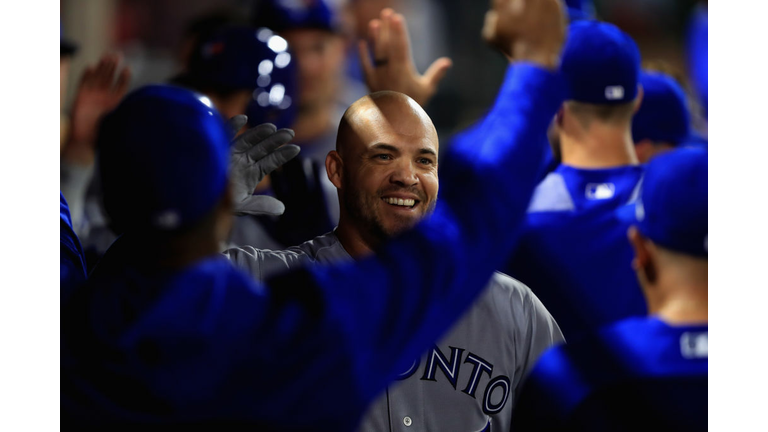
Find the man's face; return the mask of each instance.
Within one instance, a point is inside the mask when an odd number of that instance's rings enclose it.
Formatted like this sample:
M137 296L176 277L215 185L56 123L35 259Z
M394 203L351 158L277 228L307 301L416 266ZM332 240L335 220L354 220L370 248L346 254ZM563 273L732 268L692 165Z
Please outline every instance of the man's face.
M281 34L287 41L293 53L296 57L299 71L299 105L303 107L312 107L333 101L338 91L344 64L344 41L342 37L323 30L303 29L289 30Z
M365 120L358 122L357 134L359 139L347 146L342 154L343 166L341 201L354 225L380 241L412 227L422 218L433 211L436 203L439 184L437 169L438 139L433 126L426 116L420 117L406 104L385 106L380 110L374 106L364 113Z

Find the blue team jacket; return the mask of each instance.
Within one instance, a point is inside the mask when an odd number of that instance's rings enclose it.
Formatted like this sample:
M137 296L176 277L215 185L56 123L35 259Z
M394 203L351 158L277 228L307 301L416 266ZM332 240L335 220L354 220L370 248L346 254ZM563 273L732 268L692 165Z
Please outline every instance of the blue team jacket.
M671 326L655 317L626 319L577 341L550 349L542 356L524 385L513 419L513 431L628 431L643 430L707 431L708 325Z

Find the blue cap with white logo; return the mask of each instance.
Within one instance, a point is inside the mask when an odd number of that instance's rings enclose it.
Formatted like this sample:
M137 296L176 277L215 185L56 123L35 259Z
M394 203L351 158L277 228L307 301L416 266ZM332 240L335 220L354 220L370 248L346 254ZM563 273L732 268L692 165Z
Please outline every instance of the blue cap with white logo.
M689 139L691 134L690 127L691 118L684 90L673 78L665 74L656 72L641 72L640 83L643 89L643 98L639 109L632 121L632 131L634 143L647 139L656 142L664 142L675 145L680 144Z
M647 165L639 198L634 205L630 206L620 213L620 217L628 218L643 235L664 248L690 255L701 257L708 257L708 151L697 148L680 148L655 156Z
M208 98L181 87L165 85L149 85L132 92L101 122L97 143L101 181L104 194L104 206L116 230L120 232L135 229L148 229L164 231L175 231L192 225L214 209L216 204L224 195L228 179L229 153L229 135L223 120Z
M561 70L568 86L567 100L593 104L618 104L630 102L637 96L637 91L641 60L639 49L631 37L612 24L593 20L574 21L569 27L569 32L562 55Z
M251 126L269 122L279 127L288 127L292 125L297 113L297 67L289 49L287 41L267 28L235 27L226 27L219 30L199 43L192 55L187 72L174 79L175 83L201 91L220 91L247 90L253 92L252 99L245 113Z

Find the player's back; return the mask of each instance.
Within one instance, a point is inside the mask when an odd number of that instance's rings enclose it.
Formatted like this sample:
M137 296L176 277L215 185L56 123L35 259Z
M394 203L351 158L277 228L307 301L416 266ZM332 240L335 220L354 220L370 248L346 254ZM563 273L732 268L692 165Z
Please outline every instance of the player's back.
M632 252L626 236L629 224L616 216L616 210L634 198L644 170L640 165L588 170L561 165L538 185L534 193L518 243L510 263L508 273L530 287L557 321L567 341L625 317L646 315L646 307L634 273L631 268Z
M513 421L514 430L527 431L579 430L602 431L655 430L699 431L707 429L708 326L704 325L672 326L656 318L628 318L597 333L571 343L553 348L543 355L526 382Z

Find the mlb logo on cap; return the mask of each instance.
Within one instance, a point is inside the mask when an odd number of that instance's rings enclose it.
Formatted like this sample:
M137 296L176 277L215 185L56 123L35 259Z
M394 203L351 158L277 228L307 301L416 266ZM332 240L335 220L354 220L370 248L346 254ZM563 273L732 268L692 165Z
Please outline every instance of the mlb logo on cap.
M624 88L621 86L610 86L606 87L605 94L606 99L611 100L623 100L624 96Z

